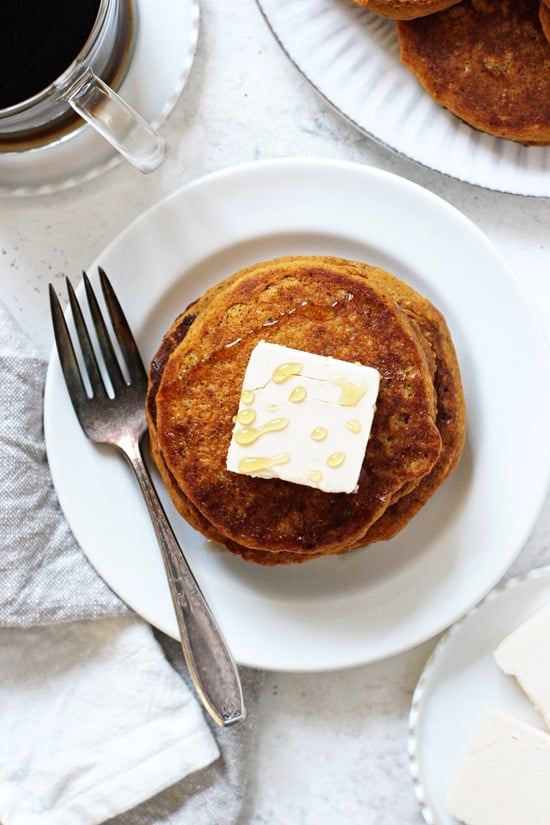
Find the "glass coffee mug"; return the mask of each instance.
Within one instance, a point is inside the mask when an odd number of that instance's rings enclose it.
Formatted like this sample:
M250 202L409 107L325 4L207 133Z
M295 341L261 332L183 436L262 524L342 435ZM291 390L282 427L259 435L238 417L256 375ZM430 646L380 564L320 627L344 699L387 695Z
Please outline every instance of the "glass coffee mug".
M133 33L137 24L136 11L130 0L28 0L24 3L0 0L0 152L22 151L46 144L83 126L81 117L90 124L124 157L142 172L152 172L166 159L169 149L163 138L114 91L113 87L121 83L131 57Z

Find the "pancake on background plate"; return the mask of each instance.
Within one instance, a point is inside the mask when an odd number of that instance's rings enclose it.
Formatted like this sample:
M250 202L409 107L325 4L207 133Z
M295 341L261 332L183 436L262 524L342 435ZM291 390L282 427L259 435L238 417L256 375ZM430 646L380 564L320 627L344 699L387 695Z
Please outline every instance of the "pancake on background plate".
M550 145L550 45L544 34L539 15L540 0L464 0L448 9L418 20L402 21L397 24L402 62L415 74L422 85L435 101L472 126L489 134L527 144ZM542 17L547 18L543 8Z
M550 0L541 0L539 10L539 19L544 34L550 45Z
M295 256L257 263L222 280L183 312L167 332L151 364L147 408L152 454L177 509L203 535L250 561L270 565L304 561L322 555L339 554L372 541L389 538L405 526L456 466L463 448L465 432L465 407L459 369L451 337L443 317L428 300L391 274L366 264L331 257ZM245 372L252 351L260 340L375 368L381 377L375 415L355 493L331 493L276 478L257 478L226 470L226 460Z
M352 3L367 8L375 13L385 17L400 20L416 19L448 8L461 0L351 0Z

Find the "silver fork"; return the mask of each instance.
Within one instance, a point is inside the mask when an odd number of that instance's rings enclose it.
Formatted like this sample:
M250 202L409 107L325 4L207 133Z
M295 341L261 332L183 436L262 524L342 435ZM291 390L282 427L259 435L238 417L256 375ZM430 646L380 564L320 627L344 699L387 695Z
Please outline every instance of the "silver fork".
M84 285L92 324L103 360L108 383L104 380L84 316L71 283L67 280L69 302L84 369L80 368L62 308L53 286L49 287L51 312L57 349L67 388L78 420L86 436L94 442L112 445L123 453L133 470L144 497L160 547L176 615L185 660L199 697L214 720L221 726L228 726L245 718L245 712L238 670L226 643L174 535L152 482L142 454L142 442L147 429L145 414L145 400L147 376L133 336L115 293L104 271L99 267L101 288L113 331L129 377L125 378L103 315L88 276L83 272ZM88 377L89 389L84 385L83 372Z

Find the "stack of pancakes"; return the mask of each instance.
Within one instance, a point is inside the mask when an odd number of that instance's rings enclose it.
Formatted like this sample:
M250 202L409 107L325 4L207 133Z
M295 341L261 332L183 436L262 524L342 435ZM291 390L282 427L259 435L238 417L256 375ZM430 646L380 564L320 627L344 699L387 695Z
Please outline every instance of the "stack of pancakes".
M416 76L427 93L439 104L473 127L489 134L525 144L550 145L550 0L440 0L352 0L359 5L365 5L381 15L398 19L397 27L402 61Z
M342 553L365 544L394 536L428 500L457 464L465 439L465 406L458 364L450 334L442 314L425 298L388 272L365 264L329 257L298 256L280 258L255 264L223 280L185 310L168 331L151 364L147 408L152 454L177 510L206 537L246 559L268 565L305 561L318 556ZM245 371L252 351L260 340L374 367L381 373L381 383L373 425L355 494L331 493L277 479L255 478L226 470L226 460Z

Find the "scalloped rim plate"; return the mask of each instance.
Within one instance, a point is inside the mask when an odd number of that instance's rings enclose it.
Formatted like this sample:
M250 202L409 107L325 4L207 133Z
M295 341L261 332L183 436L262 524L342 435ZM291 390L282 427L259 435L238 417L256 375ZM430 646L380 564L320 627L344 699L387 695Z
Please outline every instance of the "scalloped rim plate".
M398 40L394 22L344 0L256 0L279 43L293 63L328 102L362 132L379 143L426 167L463 181L494 190L523 195L550 196L550 147L524 146L514 142L496 138L475 130L435 103L421 87L416 78L400 61Z
M149 361L174 318L205 289L245 265L285 254L329 254L366 261L386 268L431 298L448 319L459 355L469 409L467 445L459 468L397 538L348 554L280 568L263 568L211 547L176 514L161 488L166 507L203 589L240 663L267 669L305 671L324 670L374 661L410 648L449 626L493 587L520 550L542 506L550 475L550 389L539 377L549 373L547 344L521 286L485 236L462 214L429 191L389 173L352 163L311 159L290 159L250 163L218 172L182 188L143 214L117 237L88 270L94 278L96 262L108 271L136 334L145 362ZM52 477L69 524L90 561L121 598L154 625L177 637L177 628L153 531L129 470L114 450L100 450L83 438L70 405L55 354L49 364L45 395L45 436ZM521 391L510 391L509 377L522 376ZM528 409L530 427L516 427Z
M444 811L444 798L452 776L483 720L494 709L499 709L545 730L542 720L513 678L502 673L493 659L493 652L504 637L537 611L550 602L550 564L510 579L490 593L483 602L452 627L439 642L425 667L414 693L409 722L409 746L410 764L415 790L425 821L431 825L456 825L456 820Z

